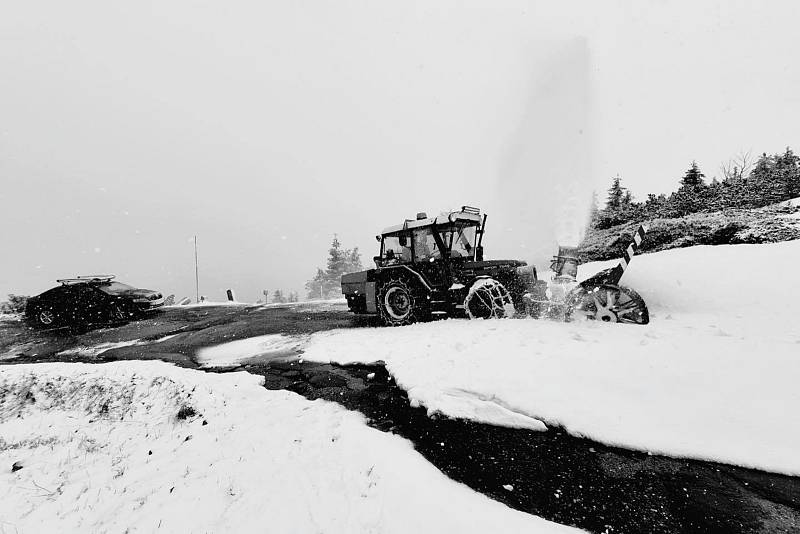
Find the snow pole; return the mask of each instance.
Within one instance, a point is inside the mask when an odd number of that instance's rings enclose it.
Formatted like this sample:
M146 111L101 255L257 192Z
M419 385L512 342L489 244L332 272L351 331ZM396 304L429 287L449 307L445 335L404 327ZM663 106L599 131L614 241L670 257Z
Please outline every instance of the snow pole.
M648 226L643 224L635 232L632 240L623 252L623 256L618 265L600 272L579 284L585 289L597 287L604 284L609 284L618 285L625 271L631 262L633 257L639 250L645 235L648 230Z
M197 237L195 234L194 239L194 257L195 261L196 295L196 302L200 303L199 286L199 271L198 264L197 241Z
M633 235L633 240L623 252L623 257L620 262L620 267L623 273L627 268L636 252L638 251L642 241L648 229L646 225L642 224Z

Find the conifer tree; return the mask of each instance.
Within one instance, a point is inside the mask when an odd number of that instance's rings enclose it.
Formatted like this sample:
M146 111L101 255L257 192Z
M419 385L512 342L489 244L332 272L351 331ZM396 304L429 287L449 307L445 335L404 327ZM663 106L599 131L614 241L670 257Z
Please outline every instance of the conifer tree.
M355 272L363 270L363 264L362 266L361 256L358 247L354 247L353 249L347 251L347 268L346 272Z
M337 236L335 234L329 252L329 256L327 262L326 276L330 279L338 278L347 270L348 264L348 252L342 248Z
M609 189L606 204L606 209L614 209L619 208L623 201L625 190L621 185L621 180L618 174L613 178L611 187Z
M705 184L703 179L705 176L700 170L696 162L693 159L691 166L686 172L684 176L681 181L681 186L684 186L694 188L698 188L704 186Z
M322 269L318 268L314 278L306 282L305 286L307 293L307 299L311 300L314 299L320 299L325 298L324 291L325 273Z

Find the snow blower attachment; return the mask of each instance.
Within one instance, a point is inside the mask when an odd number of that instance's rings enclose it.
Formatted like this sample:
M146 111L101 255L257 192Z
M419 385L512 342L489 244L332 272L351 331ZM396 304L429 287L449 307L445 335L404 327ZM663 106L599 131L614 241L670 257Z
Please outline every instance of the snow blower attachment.
M618 265L600 272L579 284L566 296L566 320L579 315L606 322L616 322L636 324L649 324L649 312L645 303L641 296L633 290L619 285L621 278L638 250L647 230L643 224L636 231L631 242L623 252L623 256Z
M539 280L535 267L518 260L484 260L482 245L487 218L478 208L463 206L461 210L430 217L423 213L385 230L376 237L380 244L380 252L374 259L376 268L343 275L341 285L351 311L358 314L378 315L385 325L396 326L446 317L491 318L529 315L533 317L566 320L579 316L610 322L646 324L649 320L646 306L638 294L617 284L644 236L644 228L638 230L620 265L602 272L581 283L577 282L579 258L575 247L560 247L551 265L554 274L549 281Z

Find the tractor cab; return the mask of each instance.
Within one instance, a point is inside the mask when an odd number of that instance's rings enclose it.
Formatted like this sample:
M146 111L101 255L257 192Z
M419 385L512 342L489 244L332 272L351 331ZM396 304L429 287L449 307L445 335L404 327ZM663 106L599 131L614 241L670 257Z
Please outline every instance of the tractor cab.
M418 213L416 220L407 220L402 224L387 228L376 239L381 243L379 256L373 257L377 267L387 267L392 265L418 263L429 263L441 260L465 260L482 261L482 248L481 244L486 217L481 215L478 209L463 205L461 211L447 213L430 218L424 213Z

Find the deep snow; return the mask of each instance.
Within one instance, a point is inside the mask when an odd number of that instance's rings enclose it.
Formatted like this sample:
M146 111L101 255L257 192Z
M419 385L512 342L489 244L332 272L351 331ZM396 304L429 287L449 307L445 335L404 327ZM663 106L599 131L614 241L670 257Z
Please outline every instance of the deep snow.
M651 322L648 326L604 324L588 321L565 323L532 320L446 321L395 328L367 328L315 333L300 344L305 360L344 363L383 361L412 400L433 412L503 425L541 428L539 421L563 426L570 432L610 444L674 456L706 459L789 474L800 475L800 423L793 413L800 404L800 315L795 304L800 301L800 284L796 279L796 267L800 262L800 241L764 245L702 246L637 256L623 277L623 284L636 289L650 306ZM616 262L581 265L582 278ZM227 365L237 360L224 345L217 349Z
M55 528L62 532L280 532L284 533L331 532L568 532L573 530L509 508L450 480L416 453L408 441L367 427L362 416L325 401L310 401L287 391L269 391L260 386L260 378L242 372L222 375L176 368L161 362L121 362L98 365L57 363L3 367L0 384L0 532L38 532Z

